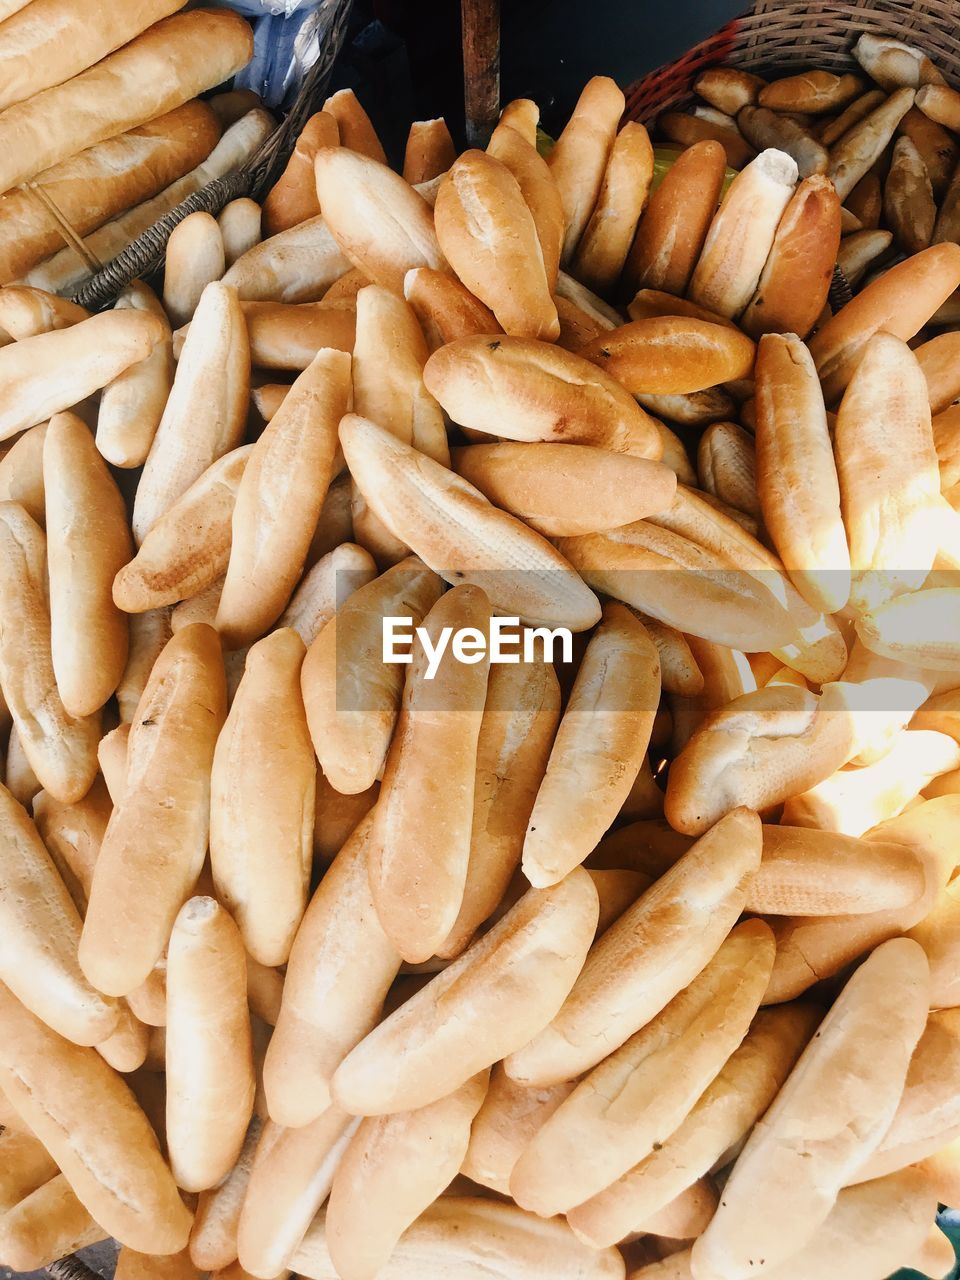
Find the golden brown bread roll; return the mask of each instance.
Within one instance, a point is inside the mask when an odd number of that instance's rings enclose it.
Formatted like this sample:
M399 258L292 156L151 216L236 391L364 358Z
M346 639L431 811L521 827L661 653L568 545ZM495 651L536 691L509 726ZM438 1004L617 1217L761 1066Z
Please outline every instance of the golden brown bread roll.
M114 692L121 680L128 656L128 621L112 599L112 583L118 571L131 558L132 548L125 503L86 425L72 413L55 414L48 424L44 446L44 468L52 659L58 690L68 714L79 717L97 712Z
M68 1043L34 1017L4 987L0 986L0 1018L5 1032L0 1039L0 1085L55 1160L81 1203L102 1227L120 1241L148 1252L171 1252L185 1247L192 1215L180 1199L172 1177L162 1157L153 1130L126 1084L93 1050Z
M709 68L699 74L693 86L697 94L718 109L733 117L742 106L754 103L767 82L760 77L734 67L721 66Z
M928 246L932 240L937 212L931 181L923 158L914 143L907 137L899 137L894 145L890 167L884 187L884 219L907 254L913 254Z
M760 1259L773 1268L801 1250L825 1222L843 1185L879 1143L899 1101L913 1048L920 1037L926 1017L929 976L922 950L908 939L898 939L880 946L846 984L763 1120L753 1131L735 1165L716 1215L693 1247L692 1264L696 1273L719 1279L748 1275L751 1260ZM883 1040L883 1052L878 1052L877 1037Z
M371 896L368 867L373 814L365 816L339 852L310 902L291 950L280 1013L264 1064L264 1086L271 1117L279 1123L298 1126L314 1122L329 1103L329 1082L343 1058L376 1025L385 996L399 969L401 958L379 924Z
M861 77L851 74L838 75L822 70L811 70L781 79L763 86L759 92L758 100L761 106L777 111L795 112L828 113L843 108L863 91L864 82Z
M318 215L258 243L237 259L224 276L223 283L236 289L238 296L244 300L291 304L317 301L325 298L328 290L350 267L350 261L344 255L323 218Z
M601 335L583 348L581 354L603 369L607 375L617 380L632 394L680 394L702 390L723 382L749 377L753 367L755 348L751 340L734 328L684 317L659 317L634 321Z
M827 175L833 182L839 196L844 202L859 181L863 178L885 150L901 120L914 104L915 92L912 88L902 87L897 89L866 116L850 128L831 149Z
M427 267L420 267L409 270L404 278L404 296L414 310L429 348L433 351L460 338L481 334L495 334L502 331L492 312L472 294L455 276Z
M942 75L930 59L921 49L890 37L866 32L859 37L853 48L853 55L875 81L889 91L896 90L898 86L911 86L915 88L922 85L945 83Z
M352 89L347 88L339 90L327 98L322 109L333 116L337 123L342 146L382 164L387 163L384 150L371 121Z
M646 130L642 124L632 121L623 126L613 143L595 207L577 249L573 264L575 276L596 291L605 295L618 282L648 196L653 173L653 150Z
M514 177L533 219L543 259L548 289L552 294L556 287L564 230L564 218L561 197L556 181L546 162L537 151L535 141L530 141L514 128L502 123L494 130L487 148L487 153L506 167Z
M40 1140L31 1133L13 1128L4 1127L0 1135L0 1154L3 1160L3 1168L0 1177L0 1215L5 1214L25 1197L56 1175L57 1165Z
M45 1268L55 1261L108 1238L106 1231L97 1224L81 1203L62 1174L58 1174L24 1198L0 1217L0 1256L11 1269L25 1271Z
M167 942L177 913L192 890L206 855L209 823L210 770L216 739L226 713L226 695L219 639L211 628L200 624L180 630L167 644L153 668L138 705L129 740L126 790L110 821L96 865L80 948L81 966L102 990L125 995L146 980ZM170 806L171 792L177 796L176 805Z
M585 86L570 118L552 150L548 161L561 195L565 227L562 254L563 265L570 262L596 203L609 155L625 105L624 95L612 79L595 75Z
M567 1000L549 1026L506 1060L506 1071L516 1082L545 1085L571 1079L598 1063L654 1017L701 971L717 950L742 910L750 877L759 864L761 841L759 818L742 807L727 815L646 892L595 944Z
M19 626L0 628L0 682L24 752L42 787L57 799L68 803L81 799L90 788L97 770L96 750L99 733L99 716L74 718L65 708L57 688L51 656L51 620L47 581L46 540L43 532L19 504L0 502L0 610L6 618L19 618Z
M721 114L719 122L716 117L706 118L698 115L676 112L666 112L658 118L658 129L669 139L684 149L704 141L716 141L723 150L726 165L734 169L741 170L755 158L757 153L735 126L735 122Z
M312 115L301 130L282 174L263 200L262 211L264 237L271 237L320 214L314 175L314 159L319 148L339 145L340 136L336 117L325 110Z
M438 191L435 213L437 236L442 251L459 279L491 309L506 332L521 337L555 339L560 325L550 293L550 281L534 218L510 169L490 154L472 150L463 153L449 170Z
M383 1114L425 1106L455 1089L473 1075L527 1043L555 1015L576 978L593 937L598 917L598 896L589 875L578 867L563 882L544 890L530 889L499 923L374 1030L342 1062L333 1079L332 1092L336 1102L356 1114Z
M412 122L407 136L402 173L404 180L413 185L429 181L447 171L456 158L456 151L453 140L444 120L438 119Z

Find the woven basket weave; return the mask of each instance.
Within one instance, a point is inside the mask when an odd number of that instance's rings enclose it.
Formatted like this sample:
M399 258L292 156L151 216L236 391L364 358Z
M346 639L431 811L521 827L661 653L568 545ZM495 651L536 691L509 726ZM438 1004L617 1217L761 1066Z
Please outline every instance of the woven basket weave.
M94 311L113 302L120 291L134 279L150 275L161 266L169 237L176 225L194 211L205 211L215 215L231 200L246 196L261 198L278 178L306 121L319 107L326 94L335 60L342 46L353 0L332 0L334 11L318 60L307 74L291 109L280 125L244 166L212 182L190 196L145 231L120 254L84 283L73 296L74 301Z
M808 3L758 0L753 9L729 23L675 61L648 74L627 91L626 117L648 123L667 108L687 105L696 76L707 67L727 64L770 76L782 75L792 70L815 67L835 71L858 69L849 51L858 37L865 32L900 39L926 52L951 84L960 87L960 4L955 0L927 0L918 4L903 0L812 0Z

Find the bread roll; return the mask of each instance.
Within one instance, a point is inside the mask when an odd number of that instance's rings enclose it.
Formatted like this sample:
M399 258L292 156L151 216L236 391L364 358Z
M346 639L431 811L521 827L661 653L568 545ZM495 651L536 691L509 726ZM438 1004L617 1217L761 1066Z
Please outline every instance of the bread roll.
M945 83L942 75L921 49L889 37L866 33L859 37L853 49L853 55L875 81L890 92L900 86L907 85L915 88L920 85Z
M133 552L124 501L85 424L73 414L55 414L48 426L44 447L44 476L53 668L60 696L68 713L79 718L100 710L120 682L128 656L127 620L114 603L110 592L114 577Z
M43 481L43 451L47 427L45 422L28 430L20 436L0 459L0 501L18 503L42 529L45 523L45 499Z
M898 127L898 135L909 137L921 155L930 179L935 199L939 202L943 199L960 153L956 143L948 132L916 107L912 107L902 119Z
M223 277L223 283L236 289L238 296L244 300L283 303L311 302L323 298L329 288L350 266L323 218L316 216L258 243L236 260Z
M760 1125L754 1129L727 1182L718 1212L693 1247L692 1264L696 1273L721 1278L747 1275L754 1258L773 1268L799 1252L825 1222L843 1185L880 1141L895 1110L906 1077L909 1058L923 1030L929 987L928 966L919 946L903 938L884 944L859 968L845 986Z
M559 334L559 323L550 294L548 271L534 218L510 169L492 155L473 150L462 153L446 175L438 192L435 213L437 236L441 250L462 282L491 309L506 332L520 337L553 339Z
M51 654L51 622L47 581L46 540L42 531L18 504L7 502L0 504L0 611L5 617L19 619L19 626L0 628L0 682L18 734L20 745L41 785L55 798L70 804L86 795L97 771L96 748L99 735L99 717L75 718L65 709L56 684Z
M194 1267L186 1249L172 1255L157 1256L141 1253L128 1248L123 1248L118 1255L114 1280L200 1280L200 1272Z
M960 395L960 374L957 367L960 356L960 335L954 332L945 332L915 347L914 352L927 382L932 414L937 415L944 413Z
M335 1175L325 1216L328 1247L339 1275L345 1280L371 1280L387 1265L404 1232L433 1203L460 1169L470 1136L470 1125L486 1094L488 1071L473 1077L447 1097L418 1110L364 1119L348 1144Z
M319 148L337 146L340 140L339 129L336 118L327 111L319 111L309 118L298 136L283 173L263 200L262 213L264 235L270 237L321 214L314 177L314 159Z
M42 290L32 288L28 286L8 286L0 290L0 329L14 341L21 341L26 338L57 329L67 328L89 317L90 313L80 306Z
M753 517L760 514L756 483L756 465L754 439L749 433L735 423L723 421L711 424L701 437L697 452L698 476L703 489L721 501L732 511L741 510Z
M915 92L913 88L902 87L897 89L884 101L846 132L832 148L826 174L833 182L839 196L844 203L855 186L884 152L901 120L914 104Z
M624 268L624 282L630 291L641 288L650 288L681 295L685 292L716 210L726 170L725 155L719 143L708 140L697 143L680 153L653 194L642 217Z
M382 164L386 164L386 155L372 122L351 88L346 88L337 91L325 100L323 110L333 116L337 123L341 142L344 147Z
M864 90L863 78L852 74L837 75L821 70L812 70L778 80L760 89L758 100L761 106L775 111L788 112L831 113L843 108Z
M261 238L261 208L252 198L236 198L225 205L217 219L223 243L225 265L229 267L240 257L259 242Z
M218 638L212 628L198 625L181 630L168 642L154 666L139 702L129 741L126 791L111 818L96 866L80 949L81 967L100 989L126 995L147 978L166 944L176 915L194 886L206 852L209 823L210 772L215 742L226 713L223 668Z
M146 357L163 337L162 325L157 318L146 314L123 311L96 315L69 328L40 334L0 349L0 393L4 402L0 417L0 438L6 438L75 405L110 382L125 369Z
M745 901L749 878L759 865L761 837L757 816L741 808L728 815L631 906L594 946L570 994L551 1024L505 1062L507 1073L517 1082L542 1086L568 1080L593 1067L659 1013L708 963L740 914Z
M152 526L213 462L242 443L248 405L250 358L245 324L235 289L220 283L211 283L205 288L177 367L175 379L137 488L132 520L134 537L138 546Z
M555 1015L579 972L596 927L598 908L597 892L586 872L576 868L563 882L545 890L530 889L497 925L379 1026L346 1057L333 1078L333 1099L354 1113L376 1115L425 1106L452 1091L481 1070L525 1044Z
M5 1128L0 1133L0 1154L3 1160L3 1169L0 1178L0 1215L4 1215L25 1197L42 1185L57 1173L57 1165L41 1142L29 1132Z
M851 288L855 288L877 261L886 253L893 241L893 233L888 231L864 229L845 236L841 242L837 255L837 263Z
M608 158L625 105L624 95L609 77L595 76L586 83L570 118L552 150L548 161L561 195L565 228L561 260L565 265L571 261L598 198Z
M134 1072L144 1065L149 1053L152 1029L135 1016L125 1001L120 1003L120 1016L116 1027L109 1037L99 1042L96 1046L98 1053L117 1071L126 1074Z
M609 292L619 279L648 195L653 173L653 151L646 129L639 122L627 122L614 140L595 207L576 252L573 268L578 278L601 294Z
M356 311L354 305L322 302L297 304L264 302L245 302L240 305L246 322L251 351L251 363L258 368L303 371L323 347L349 352L353 349L356 323Z
M757 102L759 94L766 85L766 81L760 77L733 67L721 66L709 68L699 74L693 86L697 94L718 109L733 117L742 106Z
M745 1036L762 997L773 964L774 944L770 928L760 921L748 921L736 927L698 977L654 1018L585 1078L545 1123L515 1165L510 1181L511 1192L519 1204L544 1216L566 1211L603 1191L636 1163L656 1151L666 1136L674 1132Z
M300 670L305 652L303 641L291 629L279 629L250 648L242 678L215 751L211 779L210 857L218 897L237 921L247 952L267 967L285 964L307 903L313 840L316 765L300 692ZM263 861L263 849L271 848L269 863ZM278 725L283 735L270 744Z
M179 1198L174 1181L161 1155L154 1132L126 1084L92 1049L75 1046L59 1037L20 1005L5 987L0 987L0 1016L5 1033L0 1039L0 1084L32 1130L46 1146L82 1204L103 1229L121 1242L148 1252L172 1252L185 1247L192 1215Z
M201 1271L220 1271L236 1262L238 1225L244 1197L246 1193L255 1152L263 1125L256 1113L250 1122L241 1152L232 1170L217 1187L200 1194L189 1242L189 1252L192 1263Z
M957 957L960 944L960 902L955 889L948 885L938 897L932 910L908 934L923 947L929 961L931 977L931 1005L936 1008L957 1006L958 978Z
M192 897L181 909L174 924L168 948L167 987L166 1080L167 1088L166 1129L171 1167L178 1185L188 1191L201 1191L215 1186L230 1172L240 1153L253 1108L255 1082L242 936L228 913L211 897Z
M370 554L355 544L347 541L322 558L305 574L284 613L278 621L279 626L293 628L309 648L321 630L353 592L366 585L376 577L376 567Z
M79 1250L106 1240L108 1235L94 1220L78 1199L63 1174L58 1174L24 1198L0 1217L0 1256L6 1266L18 1271L39 1270Z
M130 621L130 638L128 662L122 679L117 691L117 699L122 723L129 723L133 720L138 702L157 658L172 634L169 609L160 609L133 616Z
M32 800L42 789L23 751L16 728L11 725L7 744L5 764L5 783L12 796L20 803L29 809Z
M581 444L510 443L474 445L457 451L454 464L458 473L481 490L496 505L513 513L547 537L569 536L626 524L669 506L676 489L675 477L668 467L656 462Z
M241 446L215 461L160 518L149 531L136 555L116 575L113 586L114 601L128 613L140 613L192 597L218 579L226 571L231 539L231 520L239 484L254 446Z
M198 211L189 215L175 226L169 237L165 257L163 303L172 326L185 325L194 314L205 286L223 276L226 267L223 240L217 220L208 212Z
M614 377L582 357L542 342L514 337L495 338L475 336L454 341L431 356L424 369L424 383L454 421L466 427L518 440L590 444L614 452L655 459L662 451L655 425Z
M434 231L432 213L423 198L385 165L342 147L319 149L315 159L317 193L325 222L344 255L371 280L398 293L402 292L404 275L410 269L421 265L443 270L445 262Z
M758 1012L747 1035L697 1101L681 1125L652 1152L610 1186L569 1212L568 1219L580 1238L598 1248L617 1243L648 1222L696 1180L727 1162L769 1106L817 1025L821 1012L811 1005L795 1004L783 1008Z
M662 317L634 321L599 336L584 348L581 354L618 381L632 394L681 394L698 391L720 383L751 376L756 349L750 339L732 327L681 317Z
M388 1263L379 1274L379 1280L417 1280L426 1273L438 1280L483 1280L493 1273L519 1280L624 1280L624 1260L616 1250L595 1251L580 1243L561 1220L544 1221L508 1203L452 1196L439 1198L403 1235ZM298 1273L313 1280L338 1280L327 1245L323 1215L314 1221L292 1261Z
M431 268L422 267L411 269L404 278L404 296L414 310L429 348L433 351L460 338L481 334L495 334L502 331L493 313L470 292L456 277Z
M793 333L805 337L814 326L826 303L840 242L840 201L829 180L818 174L801 182L786 208L777 228L768 258L761 273L756 292L748 304L742 318L743 327L755 337L768 332Z
M245 65L252 53L251 27L238 15L212 9L170 16L67 83L43 91L4 111L0 124L3 160L0 164L0 190L6 191L81 150L169 111L224 80ZM57 129L50 129L51 120L59 122Z
M426 182L446 172L456 158L456 150L451 136L444 120L440 118L426 121L414 121L411 125L407 136L402 173L404 180L413 185Z
M397 727L386 759L379 799L374 813L369 863L371 891L380 922L402 958L410 963L424 963L442 945L459 916L470 855L478 738L486 693L489 664L483 651L478 662L464 663L448 650L431 675L426 646L414 641ZM468 628L484 642L489 632L490 604L480 588L464 584L444 594L425 617L422 624L435 647L445 626L453 628L455 634ZM444 758L443 776L436 774L435 761Z
M239 1221L237 1241L240 1266L260 1280L268 1280L288 1271L293 1256L316 1213L329 1193L336 1167L358 1122L331 1105L314 1121L297 1129L285 1129L270 1121L264 1127L256 1150Z
M708 119L698 115L676 112L666 112L658 118L658 128L670 140L685 149L704 141L715 141L722 147L726 165L740 171L756 158L756 152L735 126L735 122L725 116Z
M371 897L368 868L372 815L365 817L341 850L311 900L291 950L279 1017L264 1063L264 1084L270 1114L277 1122L298 1126L314 1122L329 1103L329 1083L336 1068L350 1050L375 1026L388 990L400 966L400 957L379 924Z
M890 169L884 187L884 219L895 235L898 242L909 255L915 253L931 244L937 212L931 181L920 152L908 137L900 137L894 145Z
M103 457L113 465L126 468L140 466L145 462L160 423L174 379L174 365L169 322L159 301L149 288L140 281L134 281L121 291L115 304L117 310L133 309L146 312L160 319L163 326L163 336L147 357L131 365L102 389L96 429L96 445Z
M543 259L548 288L552 294L556 287L564 230L564 216L560 193L556 181L545 160L540 155L534 143L506 124L495 129L488 145L487 154L502 163L515 178L523 198L532 216Z
M341 421L340 440L354 479L370 506L386 527L429 565L436 565L443 576L457 584L475 582L488 592L492 609L531 623L562 625L578 631L590 628L599 616L599 606L593 594L554 548L520 521L492 506L473 486L421 453L399 441L374 424L353 414ZM503 564L523 565L523 570L503 570Z
M510 1080L499 1063L493 1070L485 1099L471 1127L469 1144L461 1166L461 1172L473 1181L509 1196L509 1177L517 1160L540 1128L572 1091L575 1084L566 1083L543 1089L525 1087Z
M772 149L763 152L736 176L711 224L689 286L689 294L693 301L732 318L742 312L754 294L764 265L774 240L776 229L791 197L797 180L797 163L782 151Z

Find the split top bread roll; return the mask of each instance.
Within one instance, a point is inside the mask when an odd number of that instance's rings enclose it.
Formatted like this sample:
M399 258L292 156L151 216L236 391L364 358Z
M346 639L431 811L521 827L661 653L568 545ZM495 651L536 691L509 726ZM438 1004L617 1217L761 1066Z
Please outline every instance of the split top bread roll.
M101 62L62 85L50 88L0 113L0 191L5 191L83 149L167 112L231 76L246 64L253 52L252 33L247 21L226 10L200 10L168 17Z

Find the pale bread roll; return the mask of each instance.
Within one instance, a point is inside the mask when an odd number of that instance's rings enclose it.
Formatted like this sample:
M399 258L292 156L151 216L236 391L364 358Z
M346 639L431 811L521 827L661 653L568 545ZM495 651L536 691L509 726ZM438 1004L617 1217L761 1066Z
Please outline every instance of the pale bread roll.
M93 870L112 807L110 796L102 779L97 779L83 800L70 805L56 801L46 792L39 793L33 801L33 818L40 836L70 895L78 912L84 914Z
M931 1003L933 1007L955 1007L959 1002L957 996L960 989L960 969L957 964L960 945L960 905L956 889L948 885L940 895L931 911L908 934L923 947L928 959L931 975Z
M372 815L367 815L344 844L311 900L291 950L279 1017L264 1062L264 1087L271 1116L279 1123L300 1126L315 1121L330 1101L329 1082L343 1058L377 1023L386 994L400 967L400 957L378 922L370 891L368 867Z
M51 622L44 533L19 505L7 501L0 505L0 610L5 618L18 618L18 626L0 628L0 682L24 753L41 785L56 799L69 803L80 799L88 792L97 771L96 747L99 736L99 716L76 718L67 713L57 688L51 653Z
M307 647L311 645L321 630L353 592L373 581L377 574L376 566L368 551L354 543L344 542L321 558L302 578L287 607L278 622L278 626L291 628L298 633Z
M540 1128L576 1087L572 1082L544 1088L526 1087L513 1082L499 1063L493 1070L486 1095L471 1127L469 1144L461 1166L461 1172L476 1183L509 1196L509 1179L516 1162Z
M246 197L233 199L223 208L217 219L221 234L223 245L225 264L228 268L240 257L261 241L261 208L253 199Z
M176 633L155 663L139 703L129 739L126 790L110 821L96 865L80 948L81 966L101 989L112 988L114 994L127 994L146 980L167 942L176 914L191 892L202 866L208 842L210 774L215 742L226 713L226 698L220 642L212 629L200 623ZM171 789L177 795L177 803L170 806Z
M131 617L129 653L127 664L116 694L122 723L132 723L139 699L145 687L154 663L172 634L171 623L171 610L162 608Z
M4 1127L0 1135L0 1154L3 1160L3 1170L0 1176L0 1215L4 1215L10 1209L56 1174L58 1166L39 1139L22 1129Z
M341 1280L372 1280L386 1265L405 1231L429 1208L459 1171L470 1137L471 1123L486 1094L489 1073L484 1070L451 1094L420 1110L364 1119L348 1144L335 1175L325 1216L328 1247Z
M98 711L115 691L123 675L128 655L128 630L126 617L112 601L113 578L131 556L132 548L125 503L86 425L72 413L55 414L48 424L44 446L44 476L53 668L63 705L72 716L82 717Z
M745 1276L760 1265L773 1269L806 1246L827 1219L844 1184L877 1147L895 1111L906 1079L910 1056L923 1030L928 1003L929 971L922 950L908 939L898 939L880 946L847 983L760 1125L753 1131L735 1165L716 1215L693 1247L692 1263L695 1274L720 1279Z
M533 219L543 259L548 288L552 293L556 287L564 230L564 216L560 193L553 175L547 163L537 151L535 141L531 142L515 129L502 123L494 129L486 153L501 162L514 176Z
M0 1253L5 1265L18 1271L39 1270L79 1250L108 1239L106 1231L97 1224L81 1203L62 1174L57 1174L0 1217Z
M350 268L350 263L341 251L324 219L318 215L258 243L236 260L223 277L223 283L232 287L243 300L291 304L316 301L325 297L329 288Z
M304 643L294 631L280 628L252 646L247 656L244 673L214 753L211 781L210 859L218 897L237 922L246 949L257 962L270 967L285 964L307 903L313 843L316 764L300 691L300 672L305 652ZM272 849L268 863L263 858L263 849Z
M592 949L569 996L549 1026L506 1060L506 1071L515 1081L543 1086L571 1079L597 1064L654 1017L705 968L743 909L750 877L759 865L761 846L760 819L742 807L727 815L622 915Z
M698 447L697 456L698 475L702 488L724 503L726 507L743 511L756 518L760 514L756 483L756 456L753 436L735 423L722 421L713 424L702 434Z
M238 1224L256 1148L263 1125L256 1113L250 1122L241 1152L234 1167L223 1181L215 1188L200 1194L190 1236L189 1251L191 1261L201 1271L220 1271L236 1262Z
M145 462L160 422L174 380L174 366L169 322L157 297L140 281L134 281L118 294L115 310L140 309L161 319L165 334L146 358L131 365L103 388L96 425L96 445L103 457L113 465L126 468L140 466Z
M25 286L8 285L0 290L0 329L14 341L21 341L26 338L57 329L67 328L90 316L90 312L66 299L62 299L46 291Z
M42 459L47 423L41 423L23 433L0 458L0 501L18 503L42 529L45 521L45 502Z
M49 1151L84 1207L115 1239L148 1252L175 1252L186 1245L192 1215L180 1198L151 1126L126 1084L93 1050L69 1044L27 1012L4 987L0 987L0 1016L5 1033L0 1039L0 1086Z
M179 327L189 322L195 312L204 288L209 283L222 277L226 267L223 239L217 220L207 212L196 210L177 224L170 235L165 253L163 303L172 326Z
M76 152L167 112L224 80L245 65L252 53L252 32L241 16L224 11L198 10L166 18L116 52L64 84L46 90L3 112L0 124L3 158L0 164L0 190L6 191ZM56 130L49 127L52 120L59 122Z
M599 907L596 890L587 872L577 868L561 883L545 890L530 889L496 926L367 1036L342 1062L331 1083L334 1100L354 1113L375 1115L424 1106L457 1088L471 1076L527 1043L557 1012L581 968L596 927Z

